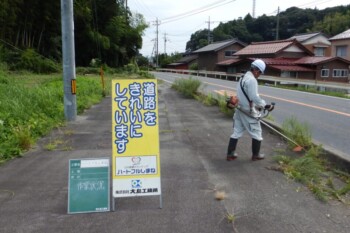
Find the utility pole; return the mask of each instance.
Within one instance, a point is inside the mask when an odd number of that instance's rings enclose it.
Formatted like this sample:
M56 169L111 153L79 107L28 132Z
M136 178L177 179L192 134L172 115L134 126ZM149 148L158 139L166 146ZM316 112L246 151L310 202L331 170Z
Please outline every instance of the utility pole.
M252 17L255 18L255 12L256 4L256 0L253 0L253 6L252 13Z
M156 28L156 49L155 53L156 57L156 67L158 67L158 60L159 46L158 47L159 43L159 33L158 28L160 24L160 22L157 17L155 22Z
M128 16L127 13L128 15L127 11L128 7L128 2L129 1L125 0L125 13L126 23L128 20Z
M211 37L210 24L214 21L210 21L210 17L209 15L209 20L204 22L208 23L208 32L207 39L209 45L211 42Z
M166 52L166 42L169 41L167 37L166 38L167 33L164 33L164 51L165 57L167 55Z
M279 40L279 13L280 9L278 6L277 14L277 18L276 33L276 40Z
M71 121L75 121L77 114L76 95L76 83L75 60L75 54L74 33L73 10L73 0L61 0L61 15L62 37L63 71L64 93L64 111L66 120Z

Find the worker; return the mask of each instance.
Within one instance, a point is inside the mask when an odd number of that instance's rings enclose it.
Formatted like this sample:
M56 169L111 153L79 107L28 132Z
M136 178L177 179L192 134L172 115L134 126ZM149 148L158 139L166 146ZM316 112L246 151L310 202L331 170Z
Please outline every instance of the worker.
M255 161L264 159L264 155L260 153L261 141L263 140L262 135L262 131L259 119L254 118L259 114L258 108L262 109L263 108L269 111L272 111L274 106L268 104L259 96L258 91L258 84L257 80L260 75L264 73L266 65L261 59L257 59L251 63L250 71L247 71L243 77L239 80L239 84L237 90L237 94L239 109L236 109L233 118L234 122L233 133L230 137L229 143L227 151L227 161L231 161L237 159L237 153L235 152L238 140L243 134L246 129L252 139L252 160Z

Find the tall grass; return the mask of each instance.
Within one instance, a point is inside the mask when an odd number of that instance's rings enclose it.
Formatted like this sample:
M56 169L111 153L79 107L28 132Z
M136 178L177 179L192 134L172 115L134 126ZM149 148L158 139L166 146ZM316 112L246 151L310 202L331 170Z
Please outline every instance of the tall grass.
M285 134L290 138L294 140L297 143L304 148L309 148L312 144L312 137L310 128L308 124L299 122L295 117L292 117L285 120L282 125L282 129ZM289 146L291 147L295 147L295 143L294 145L293 143L288 141Z
M195 79L194 79L190 77L189 79L176 79L172 86L172 88L173 88L181 93L185 96L189 98L194 98L198 91L199 86L200 88L201 83L199 80Z
M38 138L46 134L53 128L63 124L65 120L64 115L64 107L63 98L64 98L62 78L57 75L51 76L44 76L27 74L13 75L0 70L0 163L15 156L21 155L22 152L29 149ZM77 77L77 109L79 114L85 109L98 102L102 99L102 86L98 77Z

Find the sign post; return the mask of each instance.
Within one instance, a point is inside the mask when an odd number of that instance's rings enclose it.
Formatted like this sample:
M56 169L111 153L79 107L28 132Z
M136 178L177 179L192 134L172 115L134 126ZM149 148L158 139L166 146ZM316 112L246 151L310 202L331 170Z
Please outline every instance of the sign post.
M98 212L105 212L110 210L110 162L109 158L97 159L73 159L69 160L69 179L68 202L68 213L71 214L75 213Z
M160 196L160 208L162 208L160 173L159 137L158 99L157 90L157 81L154 79L130 79L126 80L112 80L112 161L113 197L132 197L158 195Z

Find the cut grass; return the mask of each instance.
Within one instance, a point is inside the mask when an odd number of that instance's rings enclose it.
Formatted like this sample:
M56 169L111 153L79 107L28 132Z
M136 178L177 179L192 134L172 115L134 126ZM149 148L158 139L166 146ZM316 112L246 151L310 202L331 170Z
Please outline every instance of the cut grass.
M294 180L303 184L314 194L316 198L323 202L326 202L331 199L335 199L347 204L350 204L349 200L350 188L350 179L348 176L344 176L344 172L339 172L338 170L334 170L327 160L323 159L319 152L315 155L315 151L321 151L321 148L316 149L313 147L308 150L304 156L298 157L294 157L283 155L278 155L273 158L279 165L273 169L275 170L283 172L288 178ZM337 180L337 186L333 183Z

